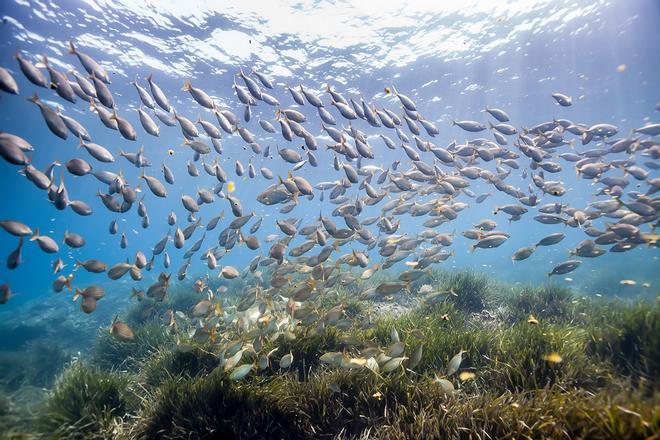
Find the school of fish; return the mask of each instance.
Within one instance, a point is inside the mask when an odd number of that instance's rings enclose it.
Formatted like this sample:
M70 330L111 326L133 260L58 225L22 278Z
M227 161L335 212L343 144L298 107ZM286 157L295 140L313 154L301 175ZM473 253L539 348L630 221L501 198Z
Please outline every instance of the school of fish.
M431 301L453 294L415 283L428 273L427 269L452 257L453 233L438 231L459 228L475 252L500 247L511 235L498 229L496 218L515 222L525 216L545 225L561 225L582 230L586 239L570 247L570 258L546 269L548 277L577 271L583 258L596 258L608 252L623 253L641 245L658 247L657 226L660 179L651 175L658 169L660 124L646 124L623 136L615 125L604 123L589 125L567 119L555 119L524 128L514 126L505 110L488 107L483 111L488 124L474 120L451 121L473 139L440 147L432 142L441 129L420 114L413 99L387 86L384 93L398 98L399 109L384 108L357 96L347 97L327 84L322 95L307 85L286 86L287 104L272 95L277 85L266 75L255 70L235 72L233 88L236 108L221 107L208 93L183 79L183 90L191 94L191 112L203 111L217 120L191 119L173 106L152 75L134 81L139 127L132 124L133 115L120 113L107 69L69 42L69 53L77 58L83 70L59 71L43 56L36 65L24 53L16 55L19 70L33 84L71 104L84 102L99 118L102 125L129 142L144 136L160 136L162 128L178 127L191 157L184 170L173 170L163 162L159 174L145 172L151 164L143 147L134 152L115 151L94 142L92 134L80 122L43 102L36 91L26 99L37 106L48 130L62 139L74 139L81 154L62 163L69 174L86 177L99 186L97 194L104 208L121 218L137 212L145 229L152 224L147 209L151 197L166 198L188 213L183 222L173 210L165 219L152 220L165 233L159 241L137 252L133 261L106 262L94 256L80 262L65 276L61 257L53 262L53 291L71 290L83 313L93 313L106 291L99 286L75 286L74 272L79 269L115 280L128 276L134 280L133 296L139 300L164 301L172 284L169 253L180 252L185 261L176 271L176 279L184 281L192 264L206 265L209 274L229 280L241 277L250 280L237 305L223 308L221 297L228 289L209 289L206 276L193 281L201 300L190 310L167 310L164 325L187 332L189 340L219 344L221 365L234 381L268 367L277 350L264 351L264 341L305 337L331 326L348 329L356 323L346 317L343 303L321 310L315 303L335 287L362 281L403 261L408 266L395 280L384 281L360 293L362 299L377 299L399 294L418 295ZM86 216L94 214L90 201L71 199L63 177L56 178L57 161L42 170L32 165L31 156L40 154L28 140L4 131L0 135L0 154L7 163L20 167L25 178L47 194L43 202ZM367 368L380 375L404 367L413 370L422 357L422 344L409 354L393 328L389 347L378 347L363 341L344 341L355 350L323 354L320 362L340 368ZM45 235L22 219L4 219L0 227L19 241L5 263L10 271L21 264L21 248L32 241L44 252L58 256L61 241ZM561 200L568 188L552 176L566 167L574 168L578 178L593 181L593 200L584 206L570 206ZM507 196L511 203L493 207L492 216L466 228L460 226L460 212L485 201L496 191ZM170 190L179 171L198 177L202 171L218 181L212 188L199 188L196 194L172 195ZM545 237L513 252L512 261L526 260L541 247L559 245L566 235L550 230ZM223 158L222 136L240 137L250 155L245 165L238 159L233 165ZM261 188L256 200L241 200L234 195L232 176L247 177ZM337 180L310 182L296 172L302 168L331 163ZM107 168L119 155L141 170L140 182L131 182ZM326 198L337 208L310 218L285 217L300 204L315 212L314 201ZM232 267L230 250L238 245L255 254L247 268ZM288 176L278 176L266 166L259 167L260 158L271 156L290 165ZM10 71L0 67L0 88L6 93L19 94L18 86ZM199 212L204 205L218 205L232 213L227 220L222 213L203 224ZM426 217L416 235L397 233L405 217ZM109 332L123 342L135 337L128 325L115 318ZM85 248L86 239L73 231L66 231L61 242L70 248ZM270 148L259 143L259 131L278 136L287 147ZM273 108L275 119L253 121L253 111L262 103ZM151 271L158 264L164 268L154 283L142 288L143 271ZM507 183L507 176L519 170L530 186L522 189ZM128 247L128 239L113 219L108 232L118 236L121 248ZM459 372L463 350L448 362L447 377ZM572 97L558 92L549 97L562 107L573 106ZM408 160L379 167L390 149ZM293 353L281 353L276 365L287 370L294 363ZM268 219L278 232L261 239L256 234ZM489 185L493 191L477 194L469 188L477 181ZM265 219L248 207L260 204L274 212ZM2 304L11 297L10 285L0 285ZM437 378L442 387L453 391L452 382ZM380 209L377 215L365 217L365 208ZM320 119L322 134L312 134ZM318 136L331 141L320 146ZM182 350L190 342L181 339Z

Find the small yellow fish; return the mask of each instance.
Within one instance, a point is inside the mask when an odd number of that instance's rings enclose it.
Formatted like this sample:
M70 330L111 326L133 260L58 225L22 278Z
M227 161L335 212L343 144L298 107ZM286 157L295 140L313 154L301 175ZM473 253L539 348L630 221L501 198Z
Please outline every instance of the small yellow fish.
M233 181L229 181L227 185L227 190L229 193L233 193L235 191L236 187L235 183Z
M539 324L539 322L534 316L530 314L527 321L530 324L535 325Z
M620 280L619 284L629 286L633 286L637 284L635 280L627 279L622 279L624 280Z
M387 95L391 94L391 89L389 87L385 87L384 90L385 94Z
M168 155L173 156L174 152L174 150L172 149L168 149Z
M372 395L372 397L379 401L382 400L383 397L382 394L378 391Z
M467 381L475 378L476 376L476 374L472 372L466 371L464 371L459 374L459 379L462 381Z
M546 362L555 363L559 363L563 360L561 356L557 352L553 352L549 354L543 357L543 358Z

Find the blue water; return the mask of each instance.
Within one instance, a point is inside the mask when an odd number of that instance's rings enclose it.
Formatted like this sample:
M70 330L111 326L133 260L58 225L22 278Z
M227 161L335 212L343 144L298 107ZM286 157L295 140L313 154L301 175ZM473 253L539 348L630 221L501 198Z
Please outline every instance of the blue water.
M660 100L660 32L660 3L650 0L618 1L418 2L378 3L378 7L312 1L268 6L203 2L168 2L164 3L69 1L51 3L7 0L0 5L0 65L10 70L19 85L20 95L0 94L0 129L23 137L36 147L31 162L42 171L54 159L63 163L76 156L86 159L96 168L120 172L134 188L141 171L119 155L120 150L135 152L142 144L152 165L146 172L162 180L161 162L173 169L176 180L166 199L155 198L142 183L151 227L143 229L135 206L125 214L109 213L95 194L108 188L92 176L76 177L59 168L71 198L87 201L95 212L84 218L69 210L57 211L43 192L17 172L20 168L1 161L3 194L0 217L21 221L57 239L67 275L76 260L99 258L110 265L130 259L141 249L149 258L152 246L168 232L167 215L173 209L182 228L188 223L179 197L218 183L199 166L200 177L190 177L184 168L193 152L182 144L181 129L160 124L160 137L151 137L141 128L136 110L140 103L132 79L147 87L144 77L151 73L178 112L194 121L198 115L217 125L214 114L198 105L181 87L185 78L240 117L244 108L230 89L236 72L256 68L275 81L275 90L267 90L284 106L297 108L285 86L302 84L319 94L339 124L347 125L323 91L327 82L347 97L360 98L400 113L398 98L384 95L384 87L393 87L414 99L419 112L441 130L437 137L420 136L438 146L493 135L488 131L472 134L450 125L452 119L496 122L481 110L487 106L505 109L518 129L561 117L585 124L610 123L619 127L619 136L626 137L631 129L660 120L656 105ZM438 227L439 232L456 231L455 256L438 266L448 269L474 268L511 283L543 283L554 265L569 258L568 251L587 236L580 229L537 223L533 207L520 221L509 223L504 214L491 215L494 207L517 202L478 179L469 186L473 192L494 194L479 206L463 194L455 199L470 205L456 220ZM327 200L302 198L291 214L278 214L279 205L268 207L255 202L256 195L272 183L259 175L254 179L236 177L233 164L238 159L246 168L251 157L256 170L265 165L283 178L291 167L275 154L276 146L301 149L299 138L289 144L278 133L271 135L259 128L258 119L267 119L277 127L274 108L259 101L249 123L242 122L264 147L270 144L272 157L255 156L238 135L223 134L221 163L234 182L245 212L265 219L258 233L263 248L254 252L238 245L218 263L243 269L254 256L269 249L263 238L279 231L274 220L296 216L305 225L315 222L320 210L327 216L336 207ZM22 75L13 56L17 50L34 63L44 53L57 69L84 72L76 57L65 53L70 39L110 71L112 92L120 115L129 119L139 133L137 142L125 141L118 132L106 128L85 102L67 103L52 90L37 88ZM657 248L640 246L628 252L584 259L580 269L552 281L572 285L585 294L656 295L660 279ZM19 315L27 303L51 297L53 255L44 254L34 243L25 243L22 264L14 271L0 266L0 283L9 283L15 295L3 308ZM114 164L102 164L77 148L76 138L59 139L48 130L37 107L24 99L34 93L85 125L95 142L108 148L117 158ZM306 129L317 137L319 168L306 164L298 173L313 184L345 177L332 168L332 154L324 148L330 137L321 135L317 110L308 104L298 109L307 115ZM495 219L512 236L502 247L471 252L461 232L485 217ZM563 181L568 191L561 202L584 210L599 186L577 177L572 163L561 161L564 171L546 178ZM228 202L217 198L213 205L203 205L198 215L204 223L224 210L226 217L207 237L188 272L190 282L206 273L205 261L199 260L232 218ZM397 141L393 129L373 128L360 118L352 124L367 134L377 157L362 164L387 167L397 159L406 170L409 162L402 149L389 151L377 136L382 133ZM128 276L119 281L77 270L73 285L103 284L110 296L127 296L133 283ZM568 237L557 246L541 248L527 260L513 264L510 257L517 248L531 245L551 232L564 232ZM168 244L172 272L176 273L185 250L202 235L200 228L180 251ZM398 234L419 233L425 217L402 216ZM521 170L514 170L506 181L526 192L531 179L520 176L530 159L520 158ZM65 229L83 235L88 244L73 251L61 243ZM0 232L0 253L3 257L16 247L16 237ZM162 254L140 285L145 289L163 268ZM557 91L573 96L573 106L562 108L549 95ZM82 313L62 293L58 305ZM381 204L365 208L361 218L379 214ZM111 236L107 227L114 218L120 222L119 234ZM631 178L628 190L646 191L646 185ZM574 135L576 152L600 146L594 142L584 147ZM365 247L353 242L332 257ZM636 287L618 287L619 279L636 279ZM118 246L121 231L128 236L128 249ZM354 185L346 194L353 198L365 194ZM495 162L475 164L494 171ZM558 200L546 195L538 206ZM382 258L372 251L370 265ZM615 168L606 175L622 175ZM298 236L290 247L303 243ZM603 229L603 218L593 223ZM113 303L103 300L98 309ZM404 270L402 263L390 271ZM413 140L404 122L403 131ZM212 162L215 152L203 160ZM431 153L421 155L430 162Z

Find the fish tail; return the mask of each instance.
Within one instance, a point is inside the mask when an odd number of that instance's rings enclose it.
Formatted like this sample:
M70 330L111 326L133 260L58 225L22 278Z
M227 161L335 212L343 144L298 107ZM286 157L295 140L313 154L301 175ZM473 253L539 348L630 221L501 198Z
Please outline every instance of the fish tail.
M40 229L36 228L35 229L32 236L31 235L30 241L34 241L38 239L39 237L39 230Z
M66 279L65 284L66 286L69 291L72 291L72 288L71 281L73 277L73 274L72 274Z
M74 54L76 53L76 49L72 40L69 40L68 45L68 53L70 54Z
M76 287L75 289L75 293L72 299L72 301L75 301L81 296L82 292L79 288Z
M189 79L185 79L184 82L182 89L182 91L190 91L191 89L191 83Z
M34 103L38 103L39 99L39 97L36 91L35 91L33 95L27 98L27 100Z
M145 78L145 81L150 82L151 82L152 78L152 74L148 74Z

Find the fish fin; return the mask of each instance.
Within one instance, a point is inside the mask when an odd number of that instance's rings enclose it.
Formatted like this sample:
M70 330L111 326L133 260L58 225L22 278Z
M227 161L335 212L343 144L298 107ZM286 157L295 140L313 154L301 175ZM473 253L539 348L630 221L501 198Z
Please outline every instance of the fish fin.
M31 102L36 103L38 103L39 99L39 97L36 91L35 91L33 95L27 98L26 99Z
M46 55L43 55L41 61L36 63L35 66L35 67L40 68L48 68L48 59Z

